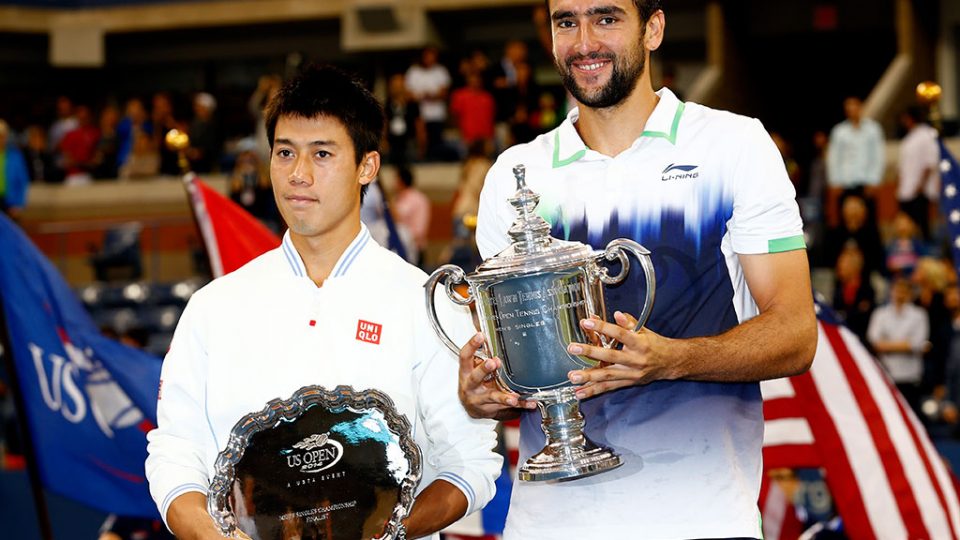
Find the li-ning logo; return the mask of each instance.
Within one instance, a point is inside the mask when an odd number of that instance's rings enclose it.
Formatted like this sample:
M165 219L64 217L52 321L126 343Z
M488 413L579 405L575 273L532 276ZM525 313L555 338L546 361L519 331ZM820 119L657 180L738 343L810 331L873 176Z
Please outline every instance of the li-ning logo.
M302 473L318 473L332 467L338 463L343 455L343 447L340 442L329 438L329 433L314 434L293 445L293 448L300 449L301 453L295 453L291 450L287 451L287 462L288 468L298 467Z
M358 324L356 336L357 340L375 344L380 344L380 337L382 329L382 325L363 320L358 320Z
M695 170L699 167L696 165L679 165L671 164L663 170L661 180L665 182L673 180L694 179L698 178L700 172Z

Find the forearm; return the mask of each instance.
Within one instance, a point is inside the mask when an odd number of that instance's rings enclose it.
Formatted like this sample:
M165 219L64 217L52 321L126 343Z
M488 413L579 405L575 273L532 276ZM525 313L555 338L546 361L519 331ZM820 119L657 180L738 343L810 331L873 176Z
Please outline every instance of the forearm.
M436 480L429 485L416 499L409 516L404 522L408 539L418 538L429 535L442 529L456 521L464 515L468 506L468 501L461 491L451 484L443 480Z
M167 523L170 529L179 540L195 540L223 538L206 509L206 496L198 492L188 492L179 496L171 503L167 512Z
M922 345L917 347L906 341L879 341L872 344L877 353L907 353L916 352L922 350Z
M672 359L676 366L675 378L711 382L737 382L758 381L796 375L804 372L809 368L816 350L817 332L815 315L811 304L808 311L795 313L774 309L765 312L717 336L698 338L669 340L661 350Z

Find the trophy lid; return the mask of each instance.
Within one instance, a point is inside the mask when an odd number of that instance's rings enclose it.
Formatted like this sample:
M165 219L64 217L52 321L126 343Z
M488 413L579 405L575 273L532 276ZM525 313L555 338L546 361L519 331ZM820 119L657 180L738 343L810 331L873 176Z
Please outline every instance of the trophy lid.
M560 240L550 236L550 225L534 211L541 197L526 185L525 178L525 166L519 163L513 170L517 183L517 192L508 200L518 213L518 217L507 232L513 241L510 246L495 256L483 262L469 277L480 280L508 275L515 275L555 269L574 265L597 255L589 245L578 242Z

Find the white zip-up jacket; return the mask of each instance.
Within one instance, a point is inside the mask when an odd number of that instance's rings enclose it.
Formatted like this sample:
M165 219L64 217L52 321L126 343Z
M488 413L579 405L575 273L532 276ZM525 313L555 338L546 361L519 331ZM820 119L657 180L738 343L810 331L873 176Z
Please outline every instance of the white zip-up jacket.
M386 393L411 423L413 436L423 453L423 476L417 492L440 478L461 489L468 502L468 514L483 507L495 494L494 482L501 469L502 459L495 451L495 421L470 419L457 398L458 359L443 346L427 320L423 285L427 275L375 243L364 226L342 256L321 288L312 283L287 233L280 247L259 257L238 270L212 282L192 296L179 323L162 369L157 428L149 433L146 472L152 495L164 519L172 500L189 491L206 493L219 452L226 446L232 428L243 415L262 410L270 399L286 399L304 385L320 385L330 389L349 384L356 390L377 389ZM438 313L455 342L464 343L474 333L468 312L438 296Z

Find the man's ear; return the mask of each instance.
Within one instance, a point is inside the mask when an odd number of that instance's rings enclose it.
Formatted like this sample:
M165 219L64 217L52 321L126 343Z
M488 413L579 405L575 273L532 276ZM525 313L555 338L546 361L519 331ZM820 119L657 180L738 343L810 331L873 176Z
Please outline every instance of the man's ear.
M663 41L665 28L665 17L662 10L659 10L651 15L646 24L644 40L644 45L647 50L652 51L657 50Z
M360 164L358 182L362 185L366 185L373 181L377 176L379 172L381 163L381 158L380 153L376 151L366 153Z

